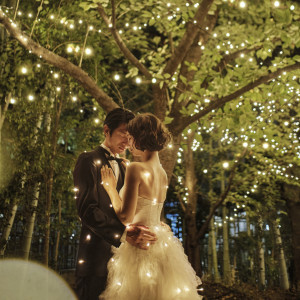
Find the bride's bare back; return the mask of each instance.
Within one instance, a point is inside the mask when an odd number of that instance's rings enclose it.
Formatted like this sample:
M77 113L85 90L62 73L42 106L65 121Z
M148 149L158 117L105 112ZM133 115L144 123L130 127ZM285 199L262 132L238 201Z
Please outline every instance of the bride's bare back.
M140 182L138 192L138 196L156 201L159 203L164 201L166 197L167 186L168 182L166 173L159 162L151 160L150 161L138 163L140 167L139 178L140 176Z

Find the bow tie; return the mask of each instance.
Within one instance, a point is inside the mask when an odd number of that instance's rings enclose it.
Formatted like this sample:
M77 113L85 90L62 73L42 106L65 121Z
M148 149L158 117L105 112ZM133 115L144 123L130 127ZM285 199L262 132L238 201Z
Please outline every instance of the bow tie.
M119 163L122 163L123 161L123 159L112 156L108 156L107 158L106 156L107 160L114 160Z

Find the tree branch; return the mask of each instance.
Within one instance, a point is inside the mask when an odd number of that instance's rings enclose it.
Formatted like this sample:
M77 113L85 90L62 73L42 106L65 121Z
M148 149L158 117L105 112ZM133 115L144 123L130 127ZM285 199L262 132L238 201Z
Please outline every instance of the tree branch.
M99 4L98 9L99 12L104 21L110 30L112 34L114 39L120 50L128 60L129 61L136 67L137 67L140 72L148 79L152 79L152 75L148 70L131 52L123 41L115 25L111 23L108 17L105 12L103 7ZM112 16L112 17L114 21L115 16Z
M201 227L197 234L197 239L203 237L215 212L218 207L223 203L227 196L231 188L232 184L235 174L236 169L239 164L241 160L245 155L247 153L247 149L245 147L245 149L238 159L235 163L231 170L228 182L228 184L225 191L221 195L219 199L213 206L205 222Z
M270 72L268 75L262 76L231 94L221 98L214 99L211 103L198 113L192 116L188 116L183 118L179 125L178 119L174 121L170 124L170 128L172 128L172 133L176 133L180 132L190 124L197 120L206 115L213 110L215 110L221 107L228 102L235 99L243 94L248 91L262 84L264 84L277 77L284 72L288 72L300 69L300 63L299 62L279 69L274 72Z
M184 213L185 211L186 213L186 205L183 200L179 192L178 191L177 197L181 206L181 207Z
M259 45L252 48L247 48L241 49L233 53L226 55L224 55L222 59L217 66L214 67L213 70L220 72L225 68L228 63L229 62L236 59L238 57L243 53L244 54L259 50L259 49L263 48L263 45ZM272 38L272 43L276 43L276 42L280 41L280 38L274 38L273 40Z
M172 76L176 70L179 64L182 63L183 59L193 43L200 29L204 27L204 23L209 10L214 1L215 0L203 0L201 4L196 12L194 17L187 25L186 31L183 36L179 44L167 64L163 72L171 75Z
M119 107L103 90L99 88L94 80L85 72L80 68L61 56L57 55L36 43L30 37L25 34L6 16L4 12L0 8L0 24L3 24L11 36L15 39L26 49L30 51L37 56L42 56L43 60L60 69L75 79L86 91L90 93L104 110L108 112L113 109Z
M249 49L241 49L233 53L226 55L224 55L222 59L218 64L217 66L213 67L214 72L215 71L222 72L222 71L230 61L234 60L240 56L242 54L246 54L253 51L256 51L262 48L263 46L262 44L261 46L257 46Z
M0 132L1 132L3 124L5 119L6 113L8 109L9 104L11 100L11 93L9 92L7 96L5 98L5 102L4 107L2 112L1 110L1 106L0 109ZM1 137L1 133L0 135ZM1 142L1 138L0 140Z

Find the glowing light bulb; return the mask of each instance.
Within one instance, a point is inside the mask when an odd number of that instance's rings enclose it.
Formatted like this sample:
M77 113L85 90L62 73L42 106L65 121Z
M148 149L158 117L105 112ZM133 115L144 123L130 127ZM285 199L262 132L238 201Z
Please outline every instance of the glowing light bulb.
M29 95L28 98L29 101L33 101L34 100L34 96L33 95Z
M156 78L152 78L152 83L156 83L157 82Z
M77 97L76 96L72 96L72 101L75 102L77 101Z
M83 264L84 262L83 258L82 260L81 258L78 262L79 264Z
M279 1L275 1L274 4L275 7L279 7L280 6L280 2Z
M97 125L100 121L97 117L94 121Z
M229 163L227 162L223 162L223 168L227 169L229 167Z
M91 55L92 53L92 52L91 48L86 48L85 51L86 56L87 55Z
M207 169L204 169L203 172L204 173L206 174L208 171Z
M248 145L247 141L246 143L245 141L243 144L243 148L244 146L246 148Z
M11 104L15 104L16 102L17 101L13 98L11 98L10 101Z
M262 145L264 149L268 149L269 148L269 144L267 143L263 143L263 145Z
M114 77L114 79L118 81L119 79L120 81L120 75L119 74L115 74Z
M59 74L58 73L54 73L53 77L54 75L54 78L58 79L56 78L59 78Z
M137 84L140 84L142 81L140 77L137 77L135 80Z
M28 71L26 67L22 67L21 70L22 75L23 74L27 74Z
M246 6L246 2L245 1L241 1L239 5L241 8L245 8Z
M86 240L90 241L89 240L91 239L91 235L89 233L86 237Z
M73 48L70 46L68 46L67 51L68 53L72 53L73 52Z
M146 273L147 277L151 277L151 273L149 272Z

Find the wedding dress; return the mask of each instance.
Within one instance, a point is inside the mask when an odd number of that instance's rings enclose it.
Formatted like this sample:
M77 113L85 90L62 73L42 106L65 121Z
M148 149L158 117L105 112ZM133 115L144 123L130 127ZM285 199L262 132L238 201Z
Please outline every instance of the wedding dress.
M197 294L197 287L201 282L200 278L196 276L195 272L188 261L187 257L179 240L165 227L160 225L160 217L163 204L149 199L145 198L139 196L133 224L138 223L149 227L151 231L155 233L157 237L155 244L149 246L149 250L142 250L135 247L126 242L121 244L119 248L112 247L114 255L108 264L108 278L106 290L99 297L100 300L163 300L198 300L203 298Z

